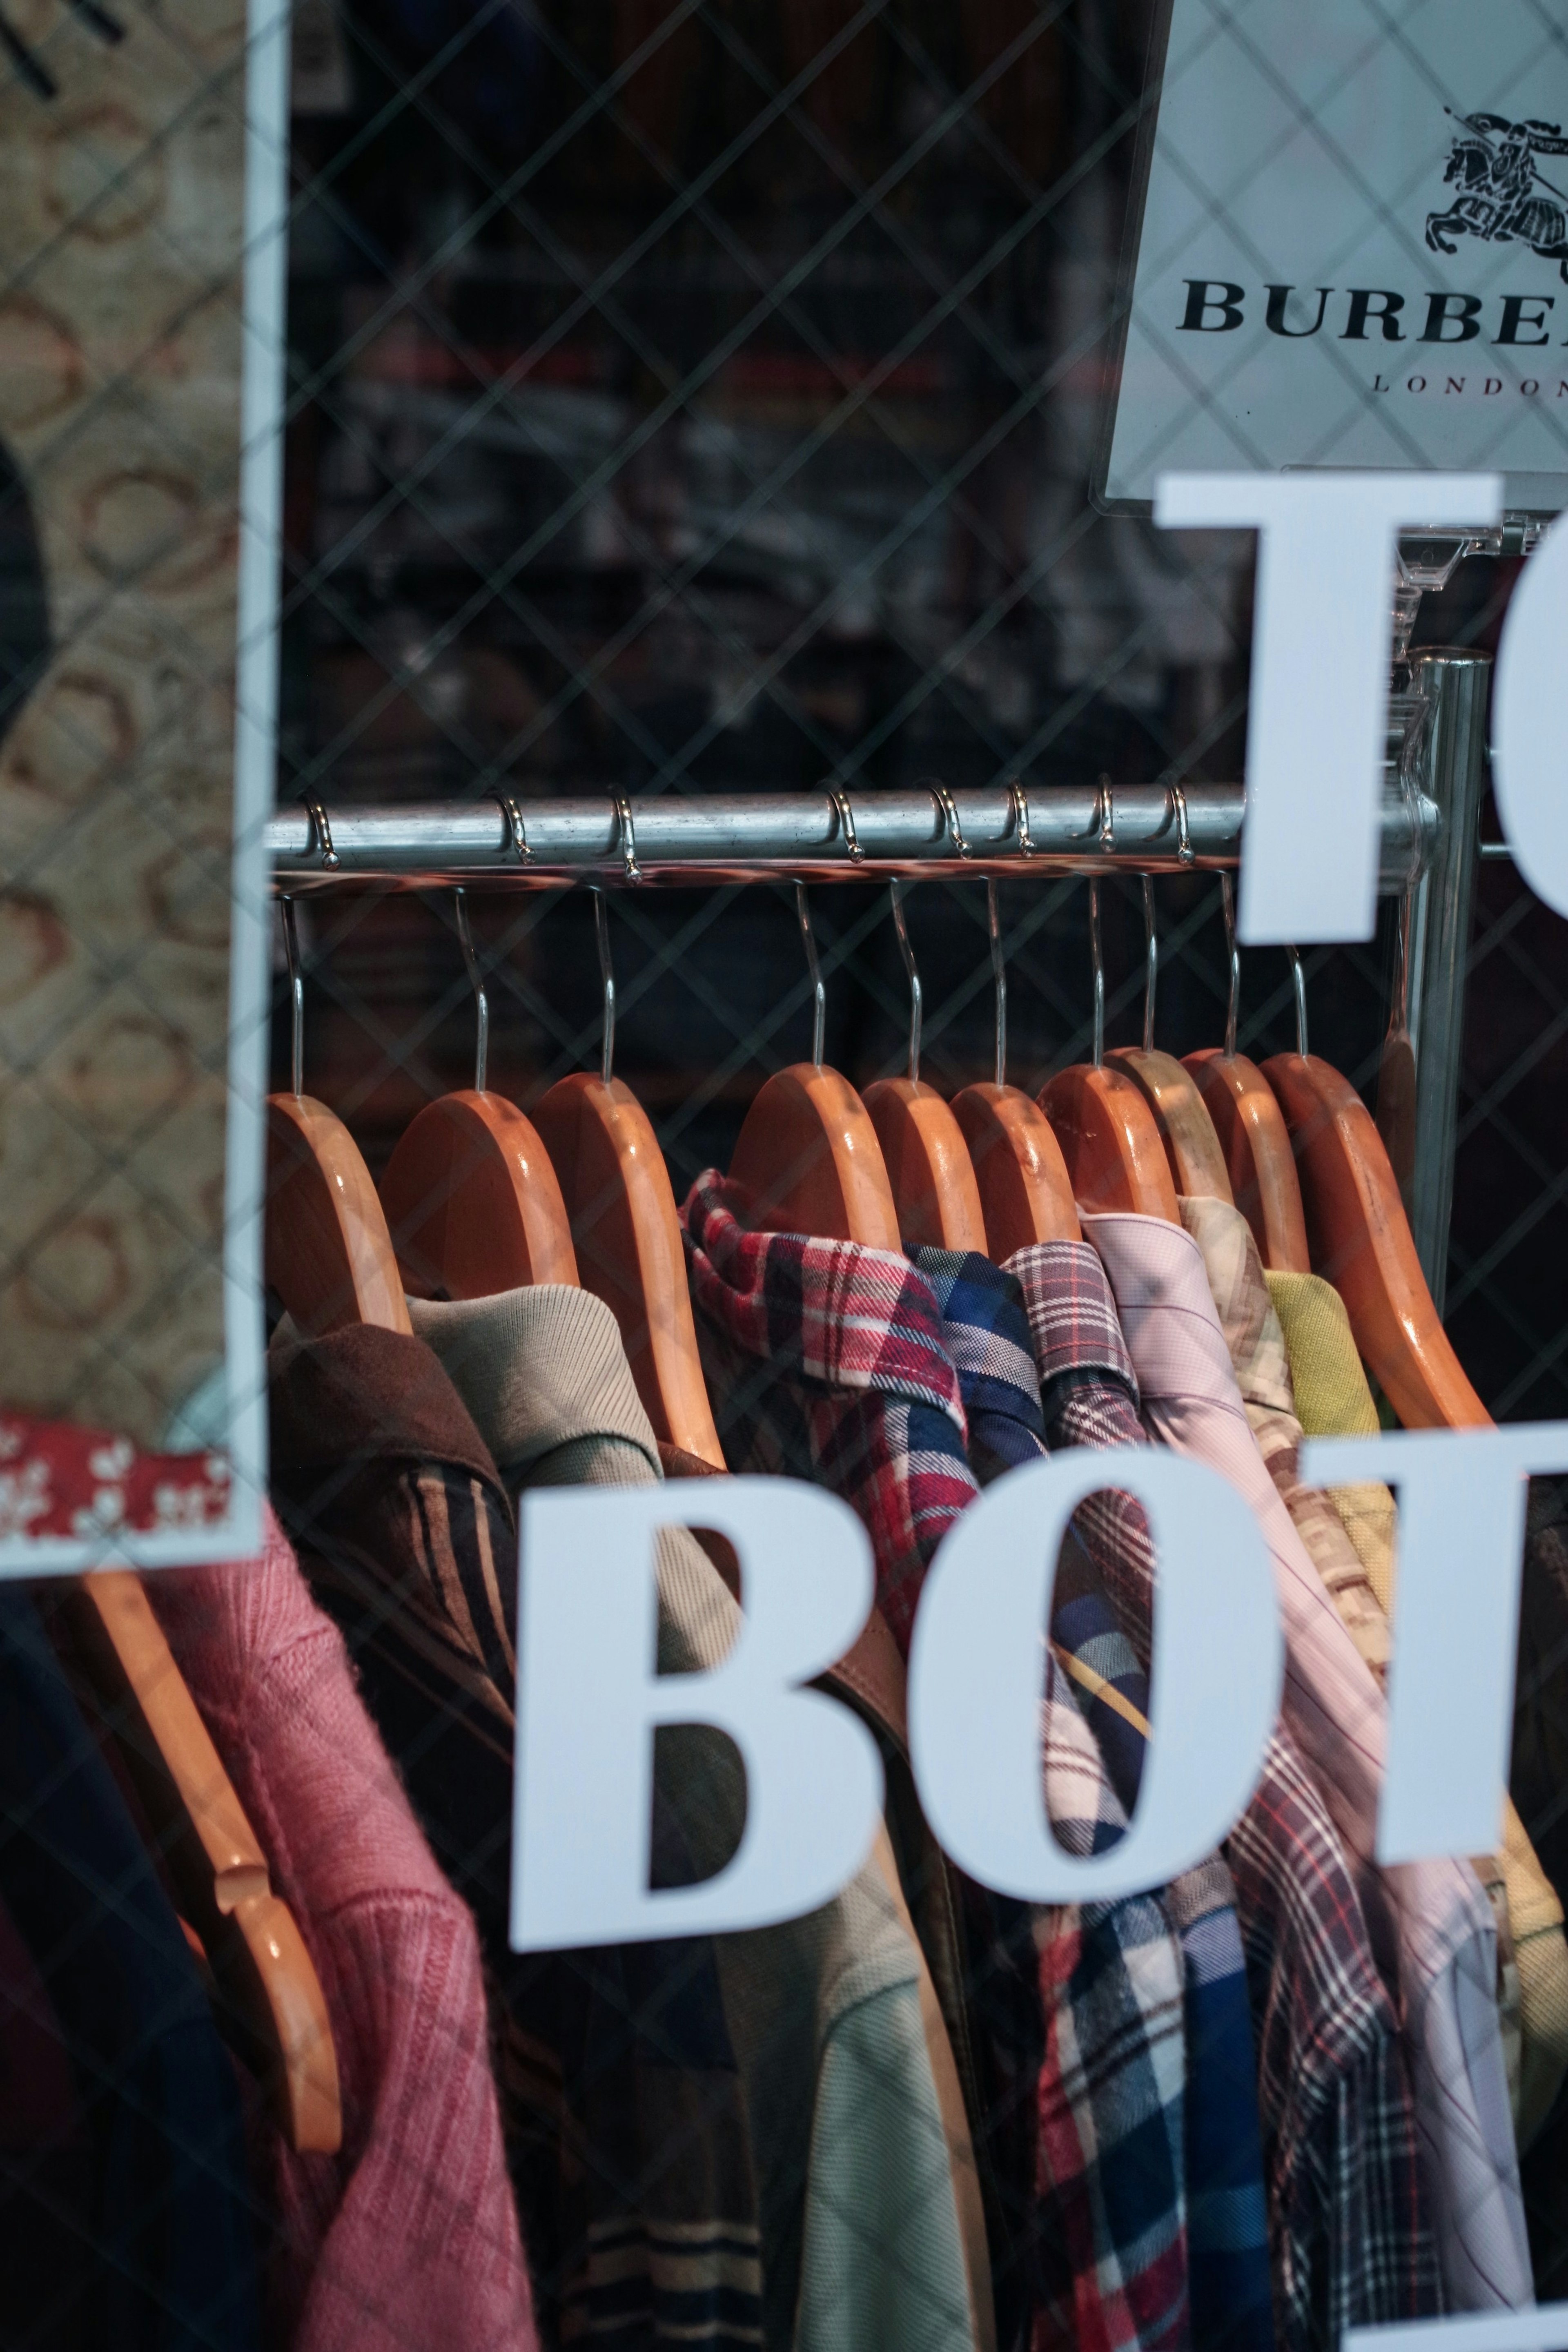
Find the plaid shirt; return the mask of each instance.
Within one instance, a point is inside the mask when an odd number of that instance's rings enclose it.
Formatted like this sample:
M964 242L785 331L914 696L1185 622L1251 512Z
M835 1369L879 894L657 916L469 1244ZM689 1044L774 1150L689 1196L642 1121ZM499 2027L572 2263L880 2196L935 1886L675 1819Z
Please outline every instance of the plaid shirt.
M1244 1959L1228 1871L1217 1855L1182 1876L1166 1893L1166 1906L1180 1942L1184 1965L1187 2084L1185 2120L1191 2318L1197 2344L1273 2352L1274 2340L1254 2057ZM1047 1453L1040 1389L1022 1290L1014 1276L979 1255L922 1248L911 1254L936 1297L968 1420L970 1462L982 1484ZM1052 1641L1097 1738L1119 1796L1129 1813L1136 1801L1148 1734L1148 1690L1145 1671L1116 1620L1093 1562L1070 1531L1053 1592Z
M964 1450L969 1426L931 1286L904 1258L841 1243L743 1230L727 1183L713 1171L697 1180L682 1212L704 1368L730 1468L801 1475L841 1494L867 1525L875 1556L879 1603L904 1652L921 1582L941 1536L979 1491ZM1033 2080L1034 2213L1028 2248L1034 2351L1186 2345L1189 2336L1182 2152L1185 2071L1179 1954L1157 1901L1141 1898L1033 1915L1045 2046ZM1097 1852L1124 1832L1126 1818L1053 1654L1046 1649L1043 1760L1048 1811L1069 1851ZM997 1995L1016 1972L1016 1942L1004 1932L1008 1909L974 1889L975 1913L994 1935L978 1970L984 1995ZM999 2021L988 1997L983 2026L997 2043L1016 2049L1016 2020Z
M1437 2255L1417 2164L1413 2106L1392 2003L1376 1970L1358 1899L1335 1829L1290 1736L1279 1726L1270 1739L1258 1787L1227 1843L1252 1994L1279 2332L1290 2352L1337 2343L1345 2326L1430 2315L1441 2308ZM1008 1261L1023 1289L1041 1383L1045 1426L1051 1444L1106 1446L1145 1444L1134 1372L1101 1260L1086 1243L1053 1243L1029 1248ZM1144 1510L1128 1494L1108 1490L1085 1500L1073 1521L1143 1661L1150 1656L1155 1562Z

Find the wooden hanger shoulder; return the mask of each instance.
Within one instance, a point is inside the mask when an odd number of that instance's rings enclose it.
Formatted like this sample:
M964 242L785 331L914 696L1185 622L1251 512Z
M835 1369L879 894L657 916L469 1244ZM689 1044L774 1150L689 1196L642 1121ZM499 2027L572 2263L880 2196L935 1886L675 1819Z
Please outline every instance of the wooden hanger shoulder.
M1038 1098L1061 1147L1075 1202L1081 1210L1092 1213L1127 1211L1180 1222L1175 1188L1157 1127L1141 1091L1119 1069L1085 1064L1065 1069L1047 1084Z
M896 1206L877 1133L859 1095L837 1071L805 1063L789 1066L765 1082L747 1110L731 1162L730 1175L748 1196L748 1221L758 1230L801 1233L896 1252L902 1248Z
M1106 1060L1137 1087L1154 1116L1177 1195L1234 1201L1231 1186L1219 1140L1202 1097L1186 1069L1174 1056L1150 1048L1120 1048L1107 1054Z
M722 1469L725 1464L700 1366L681 1233L669 1176L652 1124L623 1081L579 1073L559 1081L535 1108L532 1120L556 1173L568 1213L580 1281L615 1313L640 1396L657 1437Z
M1235 1202L1249 1222L1265 1267L1280 1272L1307 1272L1311 1266L1301 1187L1290 1138L1278 1103L1261 1071L1247 1057L1209 1049L1185 1057L1184 1066L1204 1102L1223 1153Z
M405 1292L423 1297L472 1298L536 1283L578 1284L578 1273L565 1203L549 1158L531 1121L502 1095L466 1089L438 1098L420 1111L398 1141L380 1188Z
M986 1253L986 1231L979 1192L963 1134L948 1103L930 1086L905 1076L877 1081L865 1089L862 1100L880 1145L893 1194L903 1246Z
M1333 1283L1344 1302L1359 1350L1406 1427L1482 1427L1490 1422L1448 1339L1423 1275L1392 1168L1372 1116L1347 1080L1317 1056L1276 1055L1263 1065L1263 1074L1280 1104L1298 1164L1312 1268Z
M987 1082L968 1087L954 1098L951 1108L968 1150L981 1204L988 1255L998 1264L1025 1245L1052 1240L1082 1240L1082 1232L1060 1143L1040 1106L1020 1088Z
M267 1156L265 1246L267 1280L306 1337L358 1323L409 1333L412 1328L386 1218L366 1164L347 1129L325 1106L308 1097L274 1095L267 1102Z
M71 1604L79 1648L90 1677L111 1712L116 1738L158 1838L183 1911L200 1937L245 2046L291 2147L334 2153L342 2142L337 2059L321 1986L292 1915L272 1890L264 1854L138 1578L117 1569L83 1577Z

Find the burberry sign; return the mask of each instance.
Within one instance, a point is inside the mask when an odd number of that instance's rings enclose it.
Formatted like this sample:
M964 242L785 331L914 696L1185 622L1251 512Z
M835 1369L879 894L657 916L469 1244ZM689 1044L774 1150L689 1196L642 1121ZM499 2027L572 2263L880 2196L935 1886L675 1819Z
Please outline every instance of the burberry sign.
M1176 468L1274 470L1295 466L1500 470L1510 508L1556 511L1568 497L1568 29L1532 0L1426 0L1394 22L1365 0L1255 0L1240 10L1219 0L1171 0L1141 154L1122 355L1104 462L1104 494L1112 504L1147 505L1158 473Z

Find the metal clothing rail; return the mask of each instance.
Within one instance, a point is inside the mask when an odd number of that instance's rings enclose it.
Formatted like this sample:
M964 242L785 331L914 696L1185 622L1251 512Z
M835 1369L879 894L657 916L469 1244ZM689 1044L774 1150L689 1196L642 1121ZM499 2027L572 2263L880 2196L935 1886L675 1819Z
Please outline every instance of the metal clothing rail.
M983 878L1124 869L1137 872L1231 869L1239 862L1244 796L1240 785L1110 786L953 790L936 783L894 792L665 794L635 801L618 795L334 809L306 801L270 818L266 836L277 888L291 894L353 883L413 887L469 884L505 887L695 884L769 878L851 881L920 877L937 869ZM1382 885L1387 892L1406 892L1429 866L1442 823L1437 803L1416 790L1387 795L1382 810Z

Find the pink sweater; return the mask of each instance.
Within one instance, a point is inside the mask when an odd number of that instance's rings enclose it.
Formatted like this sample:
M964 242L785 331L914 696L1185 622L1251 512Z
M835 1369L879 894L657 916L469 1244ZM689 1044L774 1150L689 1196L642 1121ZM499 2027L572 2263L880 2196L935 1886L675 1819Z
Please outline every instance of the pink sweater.
M478 1943L472 1917L439 1872L357 1693L340 1633L313 1603L289 1546L268 1508L258 1562L150 1575L146 1588L269 1862L273 1886L292 1909L319 1976L334 2034L342 2095L343 2145L338 2156L296 2155L269 2132L267 2199L276 2223L267 2282L268 2336L302 2352L537 2352L538 2339L490 2071Z

